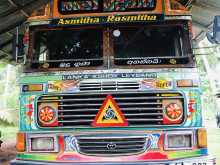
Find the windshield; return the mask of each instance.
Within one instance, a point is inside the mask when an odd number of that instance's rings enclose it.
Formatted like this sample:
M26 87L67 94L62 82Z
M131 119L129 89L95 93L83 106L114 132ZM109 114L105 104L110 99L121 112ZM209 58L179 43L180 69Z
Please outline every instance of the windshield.
M188 64L188 55L190 48L190 43L187 39L188 32L184 33L183 27L175 26L129 26L123 27L113 28L112 37L114 48L113 47L114 55L114 60L115 64L120 65L148 65L169 64ZM185 48L182 46L185 45Z
M37 68L41 67L48 68L64 68L88 66L97 66L102 65L103 61L102 59L103 55L102 46L103 39L102 34L102 29L75 29L73 30L46 30L36 31L34 36L34 47L33 52L32 67L37 67Z

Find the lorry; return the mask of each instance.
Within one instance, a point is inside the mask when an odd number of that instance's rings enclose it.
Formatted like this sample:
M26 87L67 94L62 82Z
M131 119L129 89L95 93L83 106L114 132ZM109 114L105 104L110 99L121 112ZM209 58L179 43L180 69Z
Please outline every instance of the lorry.
M37 10L33 14L27 21L28 41L25 45L27 50L24 60L24 72L20 79L20 121L16 147L18 152L15 160L10 163L14 165L35 165L39 164L52 165L144 165L216 165L215 159L209 156L207 144L207 133L203 124L201 90L199 76L195 63L192 47L192 15L188 9L175 0L51 0L48 4Z

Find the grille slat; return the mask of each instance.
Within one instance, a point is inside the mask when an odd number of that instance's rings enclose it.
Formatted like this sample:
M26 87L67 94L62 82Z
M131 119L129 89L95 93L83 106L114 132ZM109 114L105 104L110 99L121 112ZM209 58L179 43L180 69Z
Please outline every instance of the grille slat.
M69 120L61 121L63 120L58 120L58 122L63 123L74 123L87 122L91 122L94 120L90 119L86 119L88 120L84 119L82 120Z
M82 127L85 128L92 127L92 123L103 104L108 95L111 95L120 109L124 115L128 122L128 127L142 127L163 126L163 111L164 109L163 104L164 100L172 100L177 99L181 101L184 108L184 98L181 93L169 92L168 91L162 92L142 92L138 91L134 92L131 91L127 92L114 92L101 92L91 93L93 92L86 93L82 92L75 94L66 94L48 95L44 95L39 98L38 103L41 104L45 101L58 103L58 127L78 128Z
M143 105L162 105L162 103L158 103L152 102L150 103L118 103L118 106L131 105L129 106ZM67 104L63 105L59 105L59 107L79 107L84 105L82 104ZM89 106L100 106L100 104L94 104L93 104L90 103L85 105Z
M105 144L107 143L105 142L99 142L101 141L97 142L98 141L94 142L84 141L85 142L80 141L80 142L77 143L79 144L83 144L98 145L102 144L100 145ZM124 142L123 141L119 142L114 142L117 144L125 145L129 145L129 143L135 143L132 141L128 141ZM135 144L140 144L141 143L142 144L146 142L144 141L137 140L136 139Z
M79 117L82 117L82 115L59 115L63 118L68 117L77 117L75 118ZM93 117L97 116L95 115L86 114L83 116Z
M80 101L102 101L106 98L81 98L79 99L76 98L72 99L62 99L52 100L54 102L65 102ZM139 97L138 96L138 100L153 100L168 99L180 99L183 97L152 97L148 98L144 97ZM133 100L137 99L136 97L123 98L119 98L117 97L113 99L120 101L121 100ZM51 100L40 100L39 102L51 102Z
M103 98L83 98L85 99L81 98L79 99L67 99L53 100L55 102L66 102L79 101L87 101L88 99L92 101L98 101L98 100L102 101L105 99ZM47 102L52 100L42 100L39 102Z
M123 149L119 148L118 147L117 151L110 150L107 152L117 152L115 153L122 152L136 151L140 151L140 149L130 148ZM106 152L106 150L104 149L100 150L102 149L93 150L95 149L88 149L87 147L87 152L93 152L91 153L100 152Z
M126 113L123 115L128 116L149 116L160 115L158 114L163 115L163 113L147 113L133 114L128 114ZM78 115L72 114L74 115L59 115L63 118L68 117L83 117L81 116L95 117L96 115L97 114L92 115L88 114Z
M123 144L125 145L121 144L120 145L120 149L124 149L134 147L143 147L143 145L142 144L136 145L138 144L134 144L128 145L130 144ZM87 149L94 148L94 145L85 145L80 147L82 148L80 149ZM102 146L104 145L96 145L95 148L107 148Z
M78 111L82 112L83 110L83 109L60 109L59 112L76 112L74 111L78 112ZM91 109L88 108L84 109L85 110L84 111L88 112L89 111L93 111L97 112L99 110L97 109Z
M128 116L150 116L159 115L163 115L163 113L144 113L132 114L128 114L126 113L123 115Z
M158 110L162 111L164 109L162 108L143 108L139 107L141 108L137 108L133 107L135 108L123 108L124 111L133 111L146 110L150 113L153 113L150 111L154 111ZM97 111L100 109L95 109L83 108L85 109L81 108L83 109L60 109L59 112L67 112L82 111L80 112L87 111L85 112L93 111Z
M163 110L163 108L157 108L151 107L153 108L141 107L137 107L139 108L131 107L133 108L125 107L127 108L123 108L123 110L128 111L132 111L145 110L149 110L147 111L152 110Z
M115 140L113 139L120 141L124 139L126 139L126 141L131 141L135 140L135 142L138 138L138 140L143 139L145 138L142 136L136 136L132 135L134 136L123 136L123 138L115 136L116 137L111 137L111 140ZM94 137L86 136L84 137L77 137L77 140L94 140L95 143L97 138L96 136ZM109 139L109 136L101 136L100 135L99 140L102 140Z
M69 120L65 119L65 121L59 120L58 121L58 122L65 123L71 123L86 122L91 122L94 121L89 119L85 120L87 119L81 120L76 120L78 119L73 120ZM128 121L134 121L138 122L147 121L163 121L163 119L128 119Z
M141 122L148 121L163 121L162 117L161 119L157 119L153 118L151 119L128 119L128 121L133 121L140 122L143 121Z
M144 152L147 148L146 147L147 140L149 140L148 138L144 136L140 136L136 135L137 136L125 135L123 136L119 135L115 136L111 134L111 135L103 137L103 136L83 136L76 137L77 141L77 145L78 149L81 154L91 155L102 156L117 156L136 154Z

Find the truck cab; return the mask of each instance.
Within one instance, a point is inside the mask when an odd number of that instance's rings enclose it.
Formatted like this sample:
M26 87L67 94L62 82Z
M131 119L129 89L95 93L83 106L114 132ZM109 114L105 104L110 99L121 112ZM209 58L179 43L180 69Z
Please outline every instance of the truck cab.
M24 72L20 80L20 130L17 136L17 159L10 164L26 164L30 165L41 164L51 165L60 164L64 165L77 164L85 165L98 164L115 165L124 164L128 165L135 164L170 164L215 165L215 160L208 155L206 130L203 126L201 100L201 94L199 76L195 64L195 58L192 52L192 24L190 12L176 1L172 0L104 1L91 0L85 1L71 0L54 0L42 9L35 12L33 17L29 19L28 24L29 36L28 51L25 63Z

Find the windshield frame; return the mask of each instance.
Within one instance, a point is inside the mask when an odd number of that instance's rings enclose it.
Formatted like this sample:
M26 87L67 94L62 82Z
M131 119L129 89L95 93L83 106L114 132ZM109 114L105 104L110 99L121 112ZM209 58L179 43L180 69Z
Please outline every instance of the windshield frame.
M195 59L192 50L192 43L191 36L189 28L188 21L184 21L180 20L182 21L171 21L161 22L161 24L155 23L153 23L153 26L161 26L163 23L163 26L180 26L185 29L185 34L184 34L187 41L187 46L183 46L187 51L188 52L187 57L189 61L187 64L177 64L163 65L160 64L156 65L116 65L114 59L114 54L113 47L110 35L111 35L111 29L114 28L114 25L105 26L101 25L89 26L65 27L56 27L38 26L30 27L30 41L28 53L27 60L25 67L25 72L40 71L40 72L55 71L70 71L74 70L78 71L83 70L94 70L115 69L141 69L162 68L191 68L195 67ZM102 28L103 30L103 49L103 65L99 66L82 67L60 68L31 68L30 66L32 62L31 60L33 57L34 40L34 36L36 31L45 30L60 30L64 29L71 30L78 29L81 28ZM122 25L125 26L136 26L136 24L130 24L128 25ZM142 25L147 25L151 26L152 22L150 25L148 24L144 24ZM140 26L140 22L138 25Z

